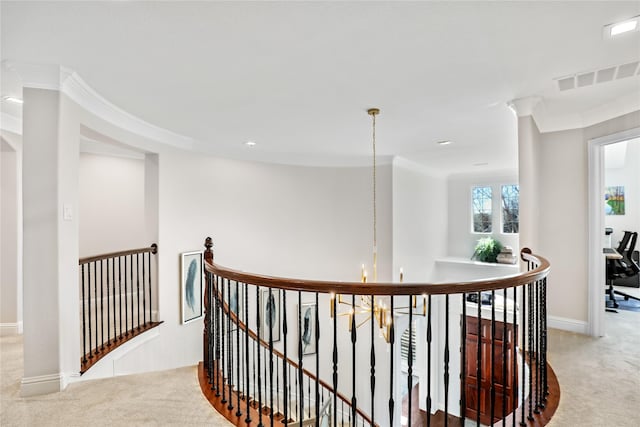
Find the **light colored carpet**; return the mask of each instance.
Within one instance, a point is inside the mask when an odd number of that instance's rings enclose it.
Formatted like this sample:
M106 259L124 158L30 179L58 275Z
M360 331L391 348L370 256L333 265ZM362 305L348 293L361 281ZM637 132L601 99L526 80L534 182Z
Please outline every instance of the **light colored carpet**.
M22 336L0 336L0 426L188 426L227 426L232 425L217 413L201 393L195 366L166 371L117 377L71 384L64 392L35 397L23 398L19 396L21 378L23 373L22 362Z
M164 425L195 426L229 426L230 424L213 409L200 393L195 366L162 372L126 376L71 384L64 392L37 397L23 398L19 396L20 381L22 376L22 339L18 336L0 337L0 426L84 426L88 425L131 426L160 426ZM556 427L619 427L640 425L640 313L622 311L607 314L607 337L597 338L550 329L549 360L558 377L561 389L560 406L549 426Z
M560 406L548 426L557 427L573 426L606 427L640 426L640 313L620 310L618 313L606 313L607 336L600 338L593 338L582 335L556 330L551 330L549 341L549 362L557 375L561 390Z

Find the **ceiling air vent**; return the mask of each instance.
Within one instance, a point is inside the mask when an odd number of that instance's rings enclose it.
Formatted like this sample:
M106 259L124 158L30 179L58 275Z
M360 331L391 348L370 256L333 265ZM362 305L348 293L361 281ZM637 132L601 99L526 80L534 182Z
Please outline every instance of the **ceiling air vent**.
M639 63L637 62L632 62L634 63L623 64L625 65L620 65L618 68L618 72L616 78L617 79L619 79L633 76L634 75Z
M640 76L640 62L633 62L616 66L604 68L592 71L578 73L568 76L555 79L557 82L559 91L563 91L590 86L595 84L604 83L615 80L631 77L637 74Z

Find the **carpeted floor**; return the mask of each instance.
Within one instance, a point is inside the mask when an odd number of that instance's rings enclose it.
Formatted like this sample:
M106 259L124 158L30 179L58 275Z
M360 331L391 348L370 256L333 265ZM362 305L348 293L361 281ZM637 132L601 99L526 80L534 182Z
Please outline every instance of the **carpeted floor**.
M21 398L19 392L22 369L22 339L18 336L0 337L0 426L164 426L226 426L231 425L214 411L201 394L198 384L195 366L168 371L119 377L71 384L64 392L37 397ZM549 425L553 427L620 427L640 425L640 313L622 310L617 313L607 313L607 337L597 338L555 330L550 330L549 359L560 382L561 392L560 407Z
M197 426L230 426L228 422L214 410L201 394L195 366L167 371L125 376L70 384L64 392L22 399L19 394L22 371L22 336L0 337L0 426Z

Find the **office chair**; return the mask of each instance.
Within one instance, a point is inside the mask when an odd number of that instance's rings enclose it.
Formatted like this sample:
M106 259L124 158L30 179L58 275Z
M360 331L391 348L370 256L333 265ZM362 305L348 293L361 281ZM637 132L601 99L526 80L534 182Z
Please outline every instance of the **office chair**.
M609 285L606 293L608 294L614 308L620 307L615 298L616 294L624 297L625 300L632 298L640 301L640 298L635 297L623 292L613 289L614 280L618 278L627 278L635 276L640 273L640 266L634 261L633 256L638 236L638 232L632 232L626 231L617 250L622 255L622 259L607 261L607 280ZM629 245L627 249L627 242Z

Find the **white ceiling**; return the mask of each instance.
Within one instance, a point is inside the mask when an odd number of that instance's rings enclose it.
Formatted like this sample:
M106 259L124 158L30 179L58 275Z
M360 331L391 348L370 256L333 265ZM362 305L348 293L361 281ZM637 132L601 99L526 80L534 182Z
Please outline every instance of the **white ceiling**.
M401 155L445 173L517 167L517 120L506 105L512 99L537 95L554 118L585 116L624 97L640 98L640 76L560 92L554 79L640 60L640 32L625 35L616 40L604 40L601 27L640 14L640 2L264 2L131 2L41 3L1 2L1 55L3 60L64 65L76 71L93 88L113 104L153 124L195 139L208 151L226 156L273 161L316 164L352 164L369 160L371 152L371 123L366 108L379 107L377 146L379 156ZM7 75L2 84L3 96L16 89ZM17 114L14 107L3 101L3 112ZM450 146L437 146L436 140L454 140ZM251 149L242 143L253 140L259 144Z

